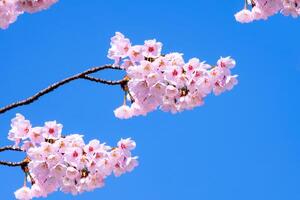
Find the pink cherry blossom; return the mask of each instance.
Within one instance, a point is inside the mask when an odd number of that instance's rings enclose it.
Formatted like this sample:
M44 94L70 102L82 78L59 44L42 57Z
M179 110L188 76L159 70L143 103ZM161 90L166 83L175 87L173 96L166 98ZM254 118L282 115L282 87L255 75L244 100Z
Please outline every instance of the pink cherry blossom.
M51 193L60 190L66 193L72 193L73 195L103 187L105 178L112 174L119 176L127 172L131 172L138 164L137 157L132 155L131 151L135 149L136 143L131 139L121 139L114 149L98 140L92 140L85 145L82 135L77 134L73 134L65 136L61 135L62 129L62 125L54 121L46 122L43 127L31 127L30 121L22 115L18 113L12 121L12 128L15 134L10 134L10 139L14 141L18 140L24 150L27 154L29 172L28 181L33 181L31 188L25 186L19 189L15 193L16 199L25 200L40 197L46 197ZM26 130L24 133L24 127L28 128L29 136Z
M158 42L154 39L152 40L146 40L144 44L144 56L147 57L155 57L153 58L160 56L162 47L162 43Z
M144 60L143 50L144 50L142 45L134 45L136 46L132 46L129 50L128 55L130 59L131 62L139 62L143 60Z
M43 127L35 127L31 129L29 133L29 137L31 142L34 144L40 144L44 139L43 134L42 136L43 132Z
M0 0L0 28L4 29L8 28L8 26L16 21L17 17L25 12L32 13L47 9L59 0Z
M135 149L136 145L136 143L132 140L130 139L132 138L129 138L125 139L121 139L118 143L118 147L122 149L131 150Z
M125 38L125 37L122 33L118 32L117 31L115 36L111 38L111 47L108 52L108 58L115 60L115 64L118 64L120 60L121 59L127 56L128 56L128 52L131 46L131 44L128 38Z
M115 64L119 65L126 70L128 80L126 92L128 101L130 101L130 105L127 105L127 101L113 112L116 117L122 119L127 119L135 116L144 115L159 108L164 111L174 113L192 109L195 107L203 105L205 97L211 93L218 95L233 88L237 83L236 75L231 75L231 70L236 64L235 60L230 57L221 57L217 62L216 66L212 66L197 58L193 58L186 62L184 61L183 54L176 52L170 53L163 55L161 53L162 43L152 40L146 40L144 45L136 45L130 47L127 53L121 48L116 47L123 46L125 42L129 47L130 41L122 34L118 32L112 38L111 47L107 56L116 61ZM122 168L120 167L115 170L119 173ZM113 55L118 55L117 58L111 55L113 49Z
M235 60L234 60L229 57L224 57L226 58L221 57L218 61L217 64L219 67L225 68L229 68L229 69L234 67L236 64Z
M56 121L48 121L50 122L45 122L45 126L44 126L42 131L43 133L43 137L49 139L56 139L61 137L61 134L63 126L61 124L57 124Z
M85 144L84 151L85 153L90 154L95 154L93 153L97 152L98 149L101 148L101 145L99 140L94 140L96 139L92 140L86 145Z
M241 11L235 14L236 20L242 23L248 23L254 20L266 19L271 16L280 12L281 13L286 16L292 15L295 18L299 16L300 14L300 0L252 0L247 2L249 4L245 4L245 8ZM251 6L251 10L247 10L249 6Z
M25 117L19 113L15 115L17 116L11 120L11 130L9 131L8 138L10 140L15 141L15 145L18 146L19 142L24 139L26 139L29 137L31 129L31 125L29 121L25 119Z
M16 21L17 17L21 14L22 14L22 11L19 11L17 8L17 0L0 0L0 28L4 29L8 28L9 24L10 24Z
M125 105L123 105L121 106L114 111L115 116L121 119L127 119L132 117L133 116L132 111L132 110L129 106Z
M21 200L28 200L32 199L32 196L30 188L29 188L25 186L21 188L16 191L15 194L16 199Z
M17 1L20 10L31 13L37 12L42 10L47 9L53 4L59 1L57 0L18 0L18 3Z
M253 17L252 12L246 9L244 9L239 12L235 14L235 17L238 22L244 23L248 23L252 21L253 21Z

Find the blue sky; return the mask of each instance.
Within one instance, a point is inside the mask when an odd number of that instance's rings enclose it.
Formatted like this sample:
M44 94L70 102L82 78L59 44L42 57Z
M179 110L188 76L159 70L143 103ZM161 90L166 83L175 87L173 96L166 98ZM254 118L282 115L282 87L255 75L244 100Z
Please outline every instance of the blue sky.
M109 178L104 188L77 196L68 195L58 192L49 195L49 199L100 199L163 200L167 199L178 200L187 199L220 200L295 200L300 198L300 137L299 133L300 93L300 46L300 20L278 15L267 20L244 25L236 23L233 16L243 5L243 0L229 1L212 0L206 1L135 1L85 1L74 0L59 2L49 10L32 15L22 15L7 31L0 30L0 106L25 98L54 82L93 66L111 63L106 57L110 38L116 30L122 32L137 44L147 39L155 38L164 44L163 53L175 51L184 53L186 60L192 57L197 57L212 64L221 56L231 55L238 62L234 72L239 74L239 84L231 91L217 97L209 95L204 106L175 115L158 111L151 113L146 117L139 117L128 120L117 120L112 111L122 103L122 92L118 86L109 87L80 80L65 86L42 98L36 103L10 111L0 116L0 146L10 144L6 139L11 119L18 112L22 113L36 125L41 125L48 120L57 120L64 124L64 134L75 133L84 133L86 141L96 138L113 145L122 137L131 137L137 141L136 153L140 158L140 166L133 172L118 178ZM22 185L23 175L20 169L0 167L1 180L1 199L13 199L13 192ZM110 79L117 79L125 75L120 72L109 71L96 74L100 77ZM2 152L0 159L19 160L23 157L17 153L6 154Z

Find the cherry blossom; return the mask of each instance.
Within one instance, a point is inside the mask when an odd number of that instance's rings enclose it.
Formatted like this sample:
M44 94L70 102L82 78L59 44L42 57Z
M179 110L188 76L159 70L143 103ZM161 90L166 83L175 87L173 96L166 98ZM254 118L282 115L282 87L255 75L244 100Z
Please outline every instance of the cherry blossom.
M83 135L74 134L62 136L62 125L54 121L45 122L44 127L32 127L29 121L21 114L17 114L11 121L11 128L8 138L13 141L18 141L14 146L21 146L27 155L26 159L29 161L24 171L32 185L31 187L27 187L26 184L15 192L16 199L24 200L28 200L33 198L44 197L53 192L60 190L66 193L72 193L73 195L103 187L105 178L112 174L119 176L127 172L130 172L138 165L137 156L132 156L131 151L135 149L136 144L131 138L122 139L118 142L117 146L113 148L95 139L86 144L83 139Z
M281 13L286 16L298 17L300 14L300 0L248 0L245 4L244 9L241 11L235 14L235 17L237 21L243 23L247 23L251 22L255 20L266 19L271 16L280 12ZM252 6L251 10L248 10L248 6Z
M58 1L59 0L0 0L0 28L5 29L12 23L14 23L19 15L23 14L24 12L33 13L46 9L47 9L52 5Z
M32 194L30 188L29 188L25 186L21 188L16 191L15 194L16 199L27 200L33 199L32 198Z
M24 11L25 12L33 13L36 12L46 9L47 9L53 4L57 2L59 0L18 0L17 3L19 7L19 9Z
M235 14L235 16L236 20L242 23L248 23L253 21L253 17L254 17L252 13L252 12L247 9L244 9L239 12Z
M128 84L124 88L126 95L126 99L132 103L128 106L126 101L121 106L114 111L116 118L125 119L140 115L144 115L158 108L164 111L175 113L191 109L198 106L203 105L205 97L211 93L218 95L233 88L237 83L237 75L232 75L230 70L236 66L235 60L230 57L220 58L217 62L216 66L212 66L194 57L187 62L184 61L183 54L177 52L161 55L162 44L154 39L145 41L143 45L131 45L131 41L118 31L111 39L111 47L108 52L108 58L114 60L116 65L122 67L127 73Z
M127 119L132 117L133 116L133 112L131 108L130 107L126 105L123 105L121 106L114 111L115 116L121 119Z
M17 3L16 5L17 0L0 0L0 28L4 29L8 28L9 24L14 23L19 15L22 14L22 11L18 10L17 7Z

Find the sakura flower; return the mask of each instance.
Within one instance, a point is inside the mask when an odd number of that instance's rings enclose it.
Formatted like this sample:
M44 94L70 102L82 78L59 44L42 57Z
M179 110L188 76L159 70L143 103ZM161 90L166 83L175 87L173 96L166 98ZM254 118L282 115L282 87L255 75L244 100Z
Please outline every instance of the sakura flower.
M192 75L195 71L195 70L199 68L200 64L200 60L197 58L193 58L189 60L189 62L184 65L183 68L187 75Z
M253 21L253 17L251 11L248 10L248 9L244 9L239 12L235 14L235 19L239 22L244 23L248 23Z
M31 193L32 197L36 197L37 198L43 196L44 196L43 193L43 192L39 185L37 184L33 184L31 188Z
M131 172L134 168L138 166L138 159L137 161L138 157L131 157L127 159L126 162L126 171Z
M237 76L235 75L233 76L229 76L227 77L225 86L227 90L229 90L233 89L234 86L238 84Z
M44 139L44 138L42 134L43 128L41 127L35 127L31 129L29 133L29 137L33 144L40 144Z
M134 45L136 46L132 46L129 50L128 55L131 61L134 62L139 62L143 60L144 60L143 50L143 46L141 45Z
M123 119L127 119L132 117L133 115L132 110L127 105L123 105L119 107L120 108L115 109L114 113L117 118Z
M47 9L53 4L57 2L59 0L18 0L18 5L20 10L25 11L31 13L37 12L42 10Z
M118 176L124 173L132 171L137 165L137 157L131 157L131 151L135 148L136 144L131 138L121 139L116 147L112 148L104 143L94 139L85 144L82 135L76 134L69 135L62 137L61 132L62 125L54 121L46 122L44 127L31 127L30 122L23 116L19 114L12 120L12 125L15 135L22 135L24 132L24 123L30 128L29 137L19 137L19 141L27 155L28 163L27 181L34 182L31 188L25 187L18 189L15 193L16 199L25 200L40 197L47 197L47 195L58 190L75 195L86 191L90 191L104 186L104 179L113 173ZM54 130L53 134L48 132L52 127ZM46 139L41 135L45 133ZM53 135L56 137L51 137Z
M65 176L67 170L67 166L63 164L59 163L58 164L51 168L50 173L55 177L59 179L60 177Z
M0 0L0 28L4 29L8 28L8 26L16 21L17 17L25 12L34 13L42 10L47 9L52 5L58 1L59 0Z
M30 188L29 188L25 186L21 188L16 191L15 194L16 199L21 200L28 200L32 199L31 191Z
M75 166L79 163L83 153L81 148L75 147L71 148L69 148L65 153L65 161Z
M8 26L12 23L16 21L17 17L21 14L22 14L22 11L19 11L17 8L17 4L16 6L17 0L0 0L0 28L4 29L8 28Z
M24 142L21 148L23 150L27 150L32 147L34 147L34 144L30 141L24 141Z
M223 68L233 68L236 64L235 60L229 57L224 57L226 58L221 57L217 62L217 65Z
M162 43L158 42L154 39L152 40L146 40L144 46L144 56L147 57L156 57L160 56L162 47Z
M166 112L176 113L181 111L193 109L195 107L203 105L204 101L204 97L211 93L218 95L232 88L236 84L235 78L231 78L231 70L236 64L235 60L230 57L222 57L218 60L217 65L213 67L197 58L190 59L187 63L184 61L183 54L175 52L161 55L161 50L162 44L153 40L146 40L143 46L139 45L131 46L128 55L124 54L118 57L118 62L125 63L123 68L127 73L128 82L126 88L127 99L122 106L114 110L115 117L122 119L127 119L134 116L144 115L158 108ZM112 44L111 49L115 49L119 42L122 47L123 41L128 39L120 33L117 33L112 39ZM122 172L123 168L121 166L114 171L118 174ZM132 105L126 105L127 101ZM110 50L108 54L110 55Z
M179 95L179 91L178 90L175 86L171 85L168 85L166 88L165 94L167 95L165 96L172 97L177 97L175 96Z
M61 124L57 124L57 122L55 121L48 121L50 122L45 122L45 125L43 129L43 137L47 138L48 139L56 139L60 137L61 135L62 130L63 126Z
M115 60L115 64L119 64L120 59L125 57L129 54L127 54L131 46L129 39L125 38L125 37L122 33L118 32L117 31L115 36L111 38L111 47L108 52L108 58Z
M129 138L125 139L121 139L118 143L118 147L124 150L131 150L135 149L136 145L136 143L132 140L130 139L132 138Z
M11 127L12 127L11 131L14 132L15 137L22 138L22 139L26 139L31 128L31 125L29 121L25 119L25 117L24 116L20 114L16 114L16 117L12 119L11 123Z
M74 179L79 178L79 174L80 175L78 170L73 167L68 167L66 171L66 176L71 179Z
M49 167L49 168L53 168L59 164L60 164L60 163L62 159L62 158L61 154L60 154L55 151L54 153L53 151L53 154L47 156L46 159L47 163Z
M299 16L300 14L300 8L299 10L300 1L298 0L250 0L252 1L247 1L248 5L246 3L245 7L246 8L235 15L237 21L241 22L242 23L246 23L250 22L254 20L267 19L267 18L280 12L281 13L286 16L290 15L294 17L294 18ZM248 11L248 6L252 7L250 11Z
M25 117L24 116L20 114L16 114L16 117L11 120L11 129L9 132L8 139L14 141L17 147L22 139L26 139L29 137L29 133L31 129L31 125L29 121L25 119Z
M300 1L298 0L283 0L283 9L281 11L282 14L286 16L290 15L295 18L299 16L300 14Z
M267 19L267 17L263 11L258 6L254 6L251 11L252 12L252 16L254 20L265 19Z
M87 154L93 154L101 147L100 145L100 141L98 140L91 140L84 148L84 152Z
M117 148L115 149L114 149L109 153L109 157L112 164L113 163L114 166L119 160L123 160L121 159L123 156L123 151L121 149Z

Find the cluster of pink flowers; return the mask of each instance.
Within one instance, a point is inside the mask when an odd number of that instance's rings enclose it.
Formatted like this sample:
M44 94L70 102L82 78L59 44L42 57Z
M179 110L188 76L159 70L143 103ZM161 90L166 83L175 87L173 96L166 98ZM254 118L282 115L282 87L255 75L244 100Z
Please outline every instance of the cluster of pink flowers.
M115 61L115 65L119 65L126 70L128 79L127 99L131 101L131 105L127 106L125 101L123 105L118 108L114 111L116 117L124 119L140 115L145 115L159 107L163 111L175 113L202 105L204 97L213 92L216 96L227 90L231 90L237 83L237 75L231 75L231 70L236 64L234 60L230 57L220 58L217 62L216 66L212 66L203 62L196 58L192 58L187 62L184 61L182 54L178 53L161 54L162 47L162 43L158 42L154 39L145 41L143 45L132 45L129 39L124 37L121 33L117 32L115 36L111 38L111 46L107 56Z
M0 0L0 28L4 29L8 28L9 24L14 23L19 15L24 13L25 12L32 13L40 11L48 8L53 4L57 2L59 0Z
M97 140L92 140L87 144L84 143L82 135L74 134L66 136L62 136L62 125L54 121L46 122L43 127L32 127L30 121L26 120L21 114L17 114L11 123L11 129L9 133L8 139L14 141L16 146L20 146L26 151L27 157L30 161L28 164L28 180L34 184L30 187L24 186L15 192L16 199L25 200L31 199L37 197L45 197L49 194L59 189L64 192L69 193L76 194L102 187L104 184L104 179L113 173L116 177L131 171L138 165L137 157L132 157L131 152L136 146L135 142L129 138L120 140L114 149Z
M266 19L270 16L271 16L279 12L286 16L290 15L294 17L298 17L300 14L300 0L248 0L248 5L252 6L252 10L248 10L247 5L247 3L244 8L244 9L237 13L235 15L236 20L242 23L247 23L251 22L255 20Z

